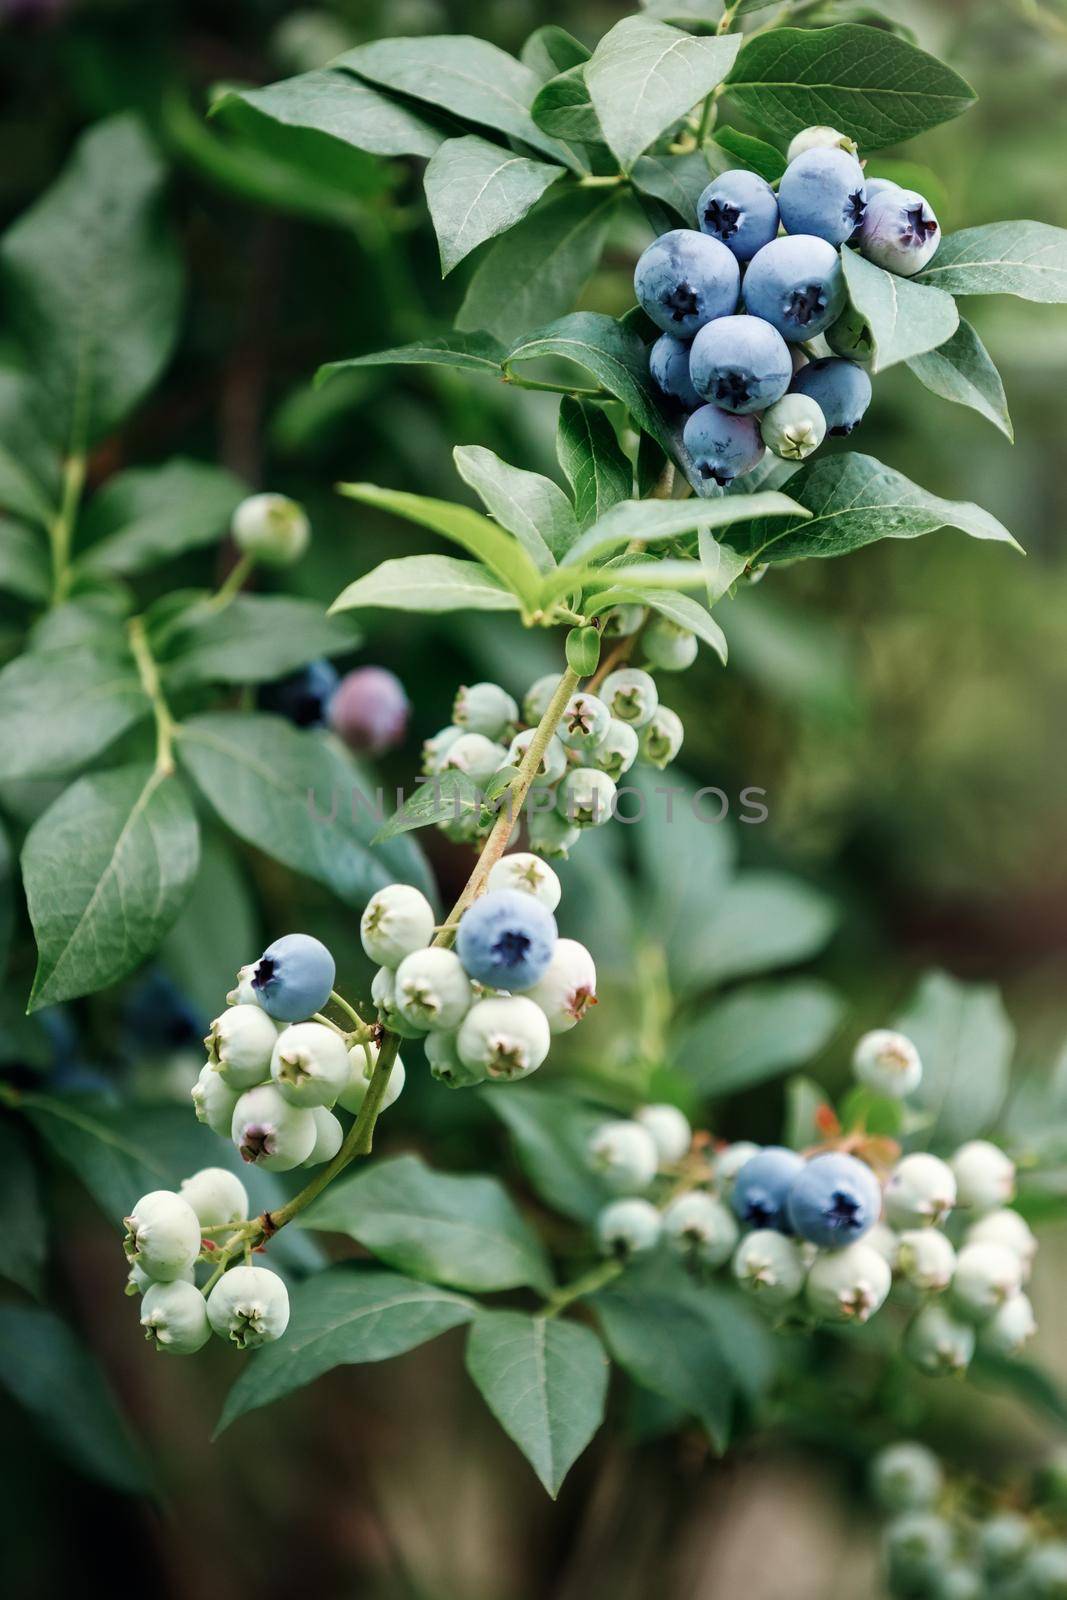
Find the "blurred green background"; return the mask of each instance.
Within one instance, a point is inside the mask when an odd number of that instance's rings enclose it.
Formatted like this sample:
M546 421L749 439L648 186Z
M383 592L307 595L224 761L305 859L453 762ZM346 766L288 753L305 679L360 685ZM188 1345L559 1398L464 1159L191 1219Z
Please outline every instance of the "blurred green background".
M817 968L849 997L848 1034L892 1016L925 966L1003 984L1026 1068L1043 1073L1067 1031L1067 823L1063 707L1067 689L1067 496L1062 469L1067 322L1056 310L1004 300L966 307L1003 374L1018 438L1014 448L974 413L940 402L901 368L881 378L861 436L851 442L938 493L988 506L1027 548L1026 558L948 532L775 573L717 611L732 648L728 672L705 653L667 697L686 722L685 772L734 796L748 784L767 790L768 823L739 830L744 861L787 868L830 894L842 909L841 929ZM108 1581L150 1582L155 1595L370 1596L454 1600L779 1594L853 1597L873 1592L873 1527L853 1464L830 1440L802 1457L775 1438L754 1440L720 1467L686 1434L637 1445L623 1431L595 1444L554 1509L464 1383L451 1339L387 1366L338 1373L209 1447L228 1363L150 1363L123 1299L115 1244L75 1186L56 1181L64 1291L158 1462L161 1503L138 1507L69 1473L7 1401L0 1406L13 1470L0 1510L8 1593L45 1596ZM174 167L170 207L191 273L183 340L162 388L92 465L95 476L180 452L220 461L259 486L284 490L309 504L316 540L295 584L324 602L386 555L432 547L415 532L334 497L335 480L367 479L460 500L451 447L484 443L519 465L554 473L555 400L448 373L379 368L312 389L317 365L447 327L468 268L442 286L415 163L368 163L364 193L332 206L280 191L202 116L215 85L265 82L316 66L355 42L394 33L475 32L515 51L534 26L555 20L590 43L627 8L581 0L344 0L316 10L259 0L0 0L0 213L6 224L52 179L82 127L131 105L145 114ZM946 229L1018 215L1067 226L1067 9L1035 0L888 0L881 8L975 84L979 107L902 152L936 171ZM490 675L517 689L555 664L555 642L491 618L458 621L369 612L361 660L383 662L401 674L416 709L409 742L386 766L398 783L412 777L419 741L444 724L455 684ZM218 946L250 960L264 936L306 922L357 972L352 922L330 898L255 858L223 894ZM975 1411L963 1391L937 1397L934 1434L975 1468L1026 1462L1051 1438L1002 1401ZM446 1167L500 1133L440 1091L416 1090L387 1131L388 1148L421 1143ZM638 213L621 217L585 305L619 313L631 304L630 269L649 232ZM1046 1235L1037 1289L1043 1358L1067 1374L1056 1333L1065 1311L1063 1251ZM81 1050L105 1064L116 1053L117 1001L105 996L77 1009ZM614 1016L602 1004L589 1050L626 1054L625 971ZM203 1008L216 1004L188 956L188 936L166 951L164 965ZM427 841L445 897L464 880L468 858L435 835ZM869 20L867 6L827 2L813 20ZM28 941L14 963L10 1017L33 969ZM160 574L161 588L206 575L201 558ZM844 1080L843 1045L815 1073L829 1086ZM760 1132L776 1129L776 1090L759 1098ZM0 650L15 622L0 610Z

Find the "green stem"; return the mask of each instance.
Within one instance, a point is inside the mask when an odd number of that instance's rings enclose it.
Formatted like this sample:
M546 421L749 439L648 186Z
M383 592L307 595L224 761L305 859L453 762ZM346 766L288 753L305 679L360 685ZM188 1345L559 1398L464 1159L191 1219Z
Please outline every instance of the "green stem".
M503 381L511 386L531 390L568 395L580 398L610 398L607 391L602 388L594 388L579 386L568 386L550 382L519 377L507 369L503 376Z
M143 689L152 705L157 735L156 770L164 775L170 775L175 769L173 754L173 743L176 724L164 696L155 659L150 648L143 620L139 615L128 622L128 637Z
M740 0L732 0L732 3L726 5L716 30L717 35L723 35L729 32L733 25L740 2Z
M370 1025L366 1023L359 1013L341 994L335 990L331 992L330 998L348 1017L352 1023L354 1029L368 1035L372 1031Z
M205 604L209 611L218 611L224 609L242 590L255 565L255 556L246 552L240 557L216 592Z
M579 181L579 187L610 187L620 185L629 181L628 176L622 173L607 175L585 175Z
M65 463L60 504L49 530L53 568L53 604L58 605L66 599L69 593L71 574L70 558L74 523L85 480L86 458L81 452L70 456Z
M551 1295L546 1302L542 1315L546 1318L553 1317L576 1300L584 1297L616 1279L624 1269L625 1263L612 1259L598 1264L580 1277Z

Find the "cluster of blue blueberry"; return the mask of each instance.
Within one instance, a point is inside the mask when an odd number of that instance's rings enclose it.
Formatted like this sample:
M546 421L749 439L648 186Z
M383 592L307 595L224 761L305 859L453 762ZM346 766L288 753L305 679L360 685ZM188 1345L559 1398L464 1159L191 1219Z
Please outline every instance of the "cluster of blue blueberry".
M878 1505L891 1516L883 1540L885 1573L890 1594L903 1600L1062 1600L1067 1594L1067 1545L1063 1525L1063 1463L1056 1463L1040 1474L1029 1495L1016 1492L1009 1497L995 1497L983 1488L947 1483L940 1461L924 1444L903 1440L880 1451L871 1463L871 1488Z
M580 690L571 696L546 747L524 808L531 847L541 855L566 857L583 829L607 822L614 813L619 780L638 761L662 769L678 755L685 734L678 714L660 703L657 684L648 667L667 671L684 669L696 658L697 640L691 632L637 605L621 605L606 616L604 638L637 638L646 667L623 666L605 676L596 691ZM453 707L452 722L424 743L423 774L429 778L454 770L462 772L483 790L519 764L560 683L560 674L548 674L534 681L520 707L507 691L492 682L460 688ZM452 839L470 843L487 833L495 817L470 811L448 818L441 828Z
M873 387L864 365L873 352L866 322L849 307L839 249L848 242L884 270L911 277L928 263L940 244L940 227L924 197L886 180L866 179L852 140L832 127L812 127L794 137L777 191L756 173L741 168L723 173L706 186L697 204L698 230L676 229L661 236L640 256L633 279L638 302L662 333L649 352L651 375L666 398L687 415L682 440L698 475L723 486L754 469L768 449L786 460L801 460L817 449L826 435L845 435L858 426L870 402Z
M884 1151L878 1141L854 1139L855 1152L833 1147L805 1155L780 1146L728 1145L708 1164L690 1155L691 1132L683 1115L671 1106L649 1106L631 1119L606 1123L593 1132L588 1149L590 1164L622 1198L607 1205L596 1227L602 1250L624 1258L653 1249L663 1239L695 1266L718 1268L730 1261L736 1283L776 1316L795 1314L802 1300L811 1320L861 1324L882 1307L896 1283L895 1298L909 1313L903 1349L919 1368L931 1374L965 1370L977 1346L1000 1356L1017 1356L1035 1331L1034 1313L1023 1287L1032 1267L1037 1244L1023 1217L1008 1206L1014 1195L1015 1167L1005 1152L983 1140L969 1141L947 1161L922 1151L901 1155L887 1171L878 1172L863 1156ZM900 1033L877 1029L859 1039L853 1057L854 1073L866 1090L900 1099L917 1089L923 1069L914 1044ZM955 1244L940 1227L956 1207L969 1223ZM663 1206L645 1196L657 1183L669 1190Z

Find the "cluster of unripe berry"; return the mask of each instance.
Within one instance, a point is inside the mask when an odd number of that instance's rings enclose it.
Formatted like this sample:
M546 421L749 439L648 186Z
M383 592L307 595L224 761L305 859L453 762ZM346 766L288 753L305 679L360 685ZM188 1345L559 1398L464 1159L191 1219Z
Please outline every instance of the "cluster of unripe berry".
M754 469L767 449L788 460L801 460L817 449L827 434L849 434L867 411L873 389L864 365L874 353L865 319L849 307L839 248L848 243L888 272L911 277L928 263L941 243L938 221L924 197L887 180L866 179L852 140L831 127L812 127L794 137L777 191L758 174L741 168L723 173L706 186L697 204L698 229L671 229L645 250L637 264L634 281L638 303L663 334L650 349L650 373L663 394L686 414L682 440L697 474L722 486Z
M125 1220L125 1252L130 1265L127 1293L142 1295L140 1321L147 1339L159 1350L169 1354L193 1354L214 1334L246 1350L281 1337L289 1321L289 1296L284 1282L271 1269L246 1263L229 1267L225 1241L248 1220L249 1200L243 1184L230 1170L208 1167L182 1181L179 1192L158 1189L140 1197ZM201 1288L195 1281L198 1267L207 1278Z
M1067 1541L1063 1536L1062 1509L1050 1502L1060 1498L1060 1484L1035 1484L1034 1505L995 1503L979 1485L947 1482L939 1459L921 1442L903 1441L883 1449L871 1464L871 1488L877 1502L891 1517L884 1534L884 1564L889 1592L906 1600L1062 1600L1067 1594Z
M656 680L645 668L623 666L607 674L594 693L583 689L572 695L546 745L527 798L525 811L531 849L543 856L566 856L583 829L603 824L613 817L619 780L638 760L662 770L680 752L684 728L676 713L660 703ZM458 690L450 723L423 744L423 775L432 778L453 770L463 773L488 794L493 780L514 770L522 760L538 724L549 709L561 675L549 673L533 682L520 707L508 692L494 683L480 683ZM682 670L693 662L697 649L695 635L660 616L647 620L643 607L623 604L608 615L603 637L628 638L638 633L645 663L661 670ZM453 839L472 842L488 831L495 819L490 808L450 817L440 826Z
M688 1162L691 1135L687 1121L673 1106L649 1106L632 1119L606 1123L594 1132L588 1146L589 1163L624 1198L607 1205L597 1221L598 1240L604 1252L624 1258L650 1251L663 1240L695 1266L713 1269L729 1264L737 1284L777 1317L803 1313L819 1322L864 1323L885 1304L896 1279L896 1298L911 1312L903 1347L914 1364L929 1373L963 1371L978 1345L1001 1356L1017 1356L1036 1328L1025 1290L1037 1245L1024 1219L1007 1205L1014 1196L1014 1165L1000 1149L982 1140L967 1142L946 1162L924 1151L904 1155L887 1170L876 1171L863 1154L884 1149L883 1142L854 1138L855 1151L830 1147L805 1155L783 1147L738 1142L722 1149L710 1164ZM880 1030L862 1036L854 1053L854 1072L865 1088L900 1098L917 1088L923 1070L915 1046L901 1034ZM940 1227L957 1207L969 1224L956 1245ZM644 1195L656 1185L668 1189L661 1204Z

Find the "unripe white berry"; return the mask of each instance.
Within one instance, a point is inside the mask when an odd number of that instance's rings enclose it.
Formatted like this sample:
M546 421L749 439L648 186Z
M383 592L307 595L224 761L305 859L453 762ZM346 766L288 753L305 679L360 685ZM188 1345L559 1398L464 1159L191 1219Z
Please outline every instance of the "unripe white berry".
M147 1289L157 1282L140 1264L134 1263L130 1267L124 1292L128 1296L143 1295ZM194 1283L195 1279L195 1266L190 1265L176 1278L168 1281Z
M864 1323L881 1307L890 1292L892 1274L888 1264L880 1253L859 1240L843 1249L818 1255L809 1271L806 1286L807 1303L816 1316L826 1321Z
M227 1005L259 1005L259 999L253 984L259 961L243 965L238 971L234 987L226 994Z
M229 1137L233 1114L239 1095L222 1080L218 1071L208 1063L202 1068L197 1081L190 1092L197 1120L222 1137Z
M1008 1208L988 1212L967 1229L964 1238L966 1244L983 1242L1003 1245L1012 1250L1018 1255L1023 1267L1024 1281L1028 1280L1038 1248L1037 1240L1026 1221L1018 1212Z
M969 1364L974 1354L976 1339L974 1327L955 1316L940 1298L923 1306L909 1324L904 1336L903 1351L919 1369L930 1374L963 1372Z
M907 1230L899 1236L896 1264L901 1275L912 1287L924 1293L938 1293L948 1288L951 1283L956 1263L956 1253L949 1239L936 1228Z
M978 1336L979 1347L988 1354L1014 1359L1021 1355L1026 1346L1037 1332L1037 1324L1032 1305L1027 1295L1019 1292L1004 1302L980 1328Z
M858 148L854 140L829 125L814 125L801 131L792 138L787 151L787 163L793 162L798 156L816 148L838 148L856 156Z
M522 710L524 721L532 725L538 724L548 708L561 680L561 674L548 674L539 678L531 685L524 698Z
M706 1192L695 1190L679 1196L668 1205L663 1216L663 1235L676 1251L692 1261L697 1261L709 1267L719 1267L729 1260L737 1244L740 1230L734 1216L721 1201Z
M507 760L507 748L479 733L465 733L448 748L441 766L441 773L453 770L463 773L479 786L484 786Z
M660 702L654 678L642 669L626 667L608 674L601 685L600 695L615 718L639 730L651 720Z
M456 1044L460 1059L471 1070L483 1069L490 1078L513 1081L527 1076L538 1068L547 1056L550 1044L549 1024L542 1010L526 995L507 997L495 997L479 1000L470 1008L459 1027Z
M422 748L422 774L427 777L439 774L450 748L461 737L465 730L455 725L450 725L424 741Z
M542 856L567 859L570 850L580 838L581 829L570 823L555 810L531 809L527 820L529 841L532 849Z
M956 1202L956 1180L948 1166L938 1158L925 1152L916 1152L902 1158L891 1171L884 1190L885 1214L890 1225L899 1230L928 1226L938 1226L947 1216Z
M915 1045L904 1034L880 1028L864 1034L855 1045L852 1062L854 1074L858 1081L877 1093L895 1098L903 1098L915 1092L922 1080L922 1063Z
M380 1047L374 1040L364 1044L356 1044L348 1052L349 1073L347 1082L337 1100L341 1108L356 1115L362 1107L372 1074L380 1053ZM384 1111L393 1105L399 1097L405 1085L406 1074L403 1062L398 1055L392 1065L380 1109Z
M960 1251L952 1283L952 1300L956 1312L966 1320L979 1323L989 1319L1005 1302L1020 1292L1022 1285L1022 1264L1018 1255L1004 1245L978 1242L964 1245Z
M609 821L612 815L616 794L616 785L608 774L591 767L578 767L571 770L559 786L557 798L557 811L567 822L579 828L599 826Z
M567 770L567 757L565 748L556 736L552 735L547 742L535 775L534 787L548 788L557 783ZM507 752L505 764L518 767L521 763L537 730L532 728L520 731L513 737Z
M189 1203L174 1191L156 1190L142 1196L125 1219L126 1233L124 1247L127 1258L132 1264L140 1265L152 1278L160 1282L168 1282L180 1278L195 1262L200 1253L202 1239L200 1222Z
M640 641L641 647L648 662L662 670L669 671L685 670L692 665L697 656L698 646L696 636L689 630L675 623L665 616L658 615L650 621Z
M674 711L665 706L659 706L641 732L639 743L639 754L645 761L661 770L674 760L681 749L684 738L684 728L681 720Z
M343 1037L321 1023L305 1022L288 1026L277 1036L271 1061L270 1072L275 1085L284 1099L297 1107L332 1106L348 1082L350 1073L347 1048Z
M658 1168L658 1153L651 1135L636 1121L622 1119L604 1123L591 1134L587 1146L590 1167L602 1176L611 1188L621 1193L633 1193L646 1189L652 1183Z
M607 733L611 720L611 715L605 703L597 696L586 691L578 691L567 701L555 735L566 748L580 754L590 751L598 745Z
M333 1159L340 1149L344 1136L344 1130L339 1120L333 1112L326 1107L319 1106L311 1108L311 1113L315 1127L315 1142L304 1164L309 1167L322 1164Z
M306 551L310 538L310 525L304 509L296 502L283 495L274 493L261 493L246 498L237 507L231 522L231 532L235 543L243 552L271 565L282 566L295 563Z
M284 1098L274 1084L269 1083L248 1091L240 1097L234 1110L231 1128L232 1141L244 1160L270 1171L286 1171L304 1163L311 1152L316 1139L315 1122L309 1110L297 1107Z
M405 958L396 971L395 1004L402 1017L412 1026L423 1031L455 1031L470 1008L473 997L469 979L453 949L435 947L416 951Z
M210 1167L201 1170L181 1182L180 1193L195 1212L202 1228L247 1220L249 1212L249 1199L246 1189L236 1174L224 1168Z
M949 1164L957 1183L957 1204L977 1215L1005 1206L1013 1199L1015 1191L1015 1166L1012 1160L996 1146L985 1140L973 1140L961 1146L951 1158Z
M382 967L376 973L371 986L371 998L378 1011L379 1018L386 1028L402 1037L414 1039L422 1036L422 1030L414 1027L402 1016L396 1004L396 973L388 967Z
M486 881L487 892L510 889L528 893L549 911L554 912L560 902L562 891L559 879L555 871L537 856L527 852L515 852L502 856L491 868Z
M616 605L604 615L601 632L604 639L630 637L640 628L645 619L645 608L637 604L627 604Z
M208 1341L211 1330L203 1295L191 1282L180 1280L152 1284L146 1290L141 1304L140 1323L148 1340L161 1352L178 1355L195 1353Z
M204 1042L208 1052L208 1061L231 1089L240 1092L266 1080L270 1072L271 1055L278 1036L277 1027L269 1015L256 1004L240 1003L233 1005L213 1021Z
M485 1066L479 1063L471 1066L463 1061L458 1052L458 1033L430 1033L426 1038L424 1048L432 1076L438 1081L451 1088L467 1087L484 1082L487 1075Z
M371 960L385 967L395 969L406 956L429 945L434 933L435 917L430 903L420 891L410 885L397 883L376 892L368 902L361 917L360 930L364 950Z
M656 1207L638 1196L612 1201L599 1212L596 1222L596 1232L599 1248L604 1255L624 1259L655 1249L661 1235L661 1217Z
M616 718L611 718L604 738L584 758L588 765L606 773L615 783L632 767L638 756L640 744L638 733L634 728Z
M807 1274L805 1261L795 1241L773 1230L759 1229L745 1235L741 1240L733 1257L732 1272L739 1286L769 1308L778 1308L796 1299L803 1289Z
M503 737L511 725L517 722L519 714L517 703L501 686L489 681L469 686L462 686L457 693L453 710L453 723L469 733L476 733L495 741Z
M898 1260L900 1237L884 1222L878 1220L864 1236L864 1242L878 1251L888 1263L891 1269L895 1269Z
M659 1103L644 1106L635 1113L635 1120L649 1132L657 1148L661 1166L675 1166L688 1153L692 1140L692 1130L688 1120L678 1108L672 1105Z
M767 448L783 459L800 461L812 454L824 440L826 432L825 415L816 401L809 396L798 393L787 393L765 411L760 421L761 440Z
M526 997L536 1003L545 1014L551 1033L557 1034L569 1031L582 1019L591 1004L595 1004L597 978L595 965L589 951L578 941L563 938L557 940L549 966L539 982L526 991Z
M745 1164L760 1151L761 1146L750 1141L738 1141L725 1147L716 1154L713 1163L713 1172L716 1188L725 1198L729 1198L737 1175Z
M282 1279L265 1267L237 1266L228 1270L212 1289L207 1301L207 1314L213 1332L244 1349L251 1349L281 1337L288 1325L290 1309L288 1293Z
M903 1441L880 1450L871 1467L871 1486L879 1503L889 1512L925 1509L937 1504L943 1485L943 1472L937 1457L924 1445L909 1441Z

